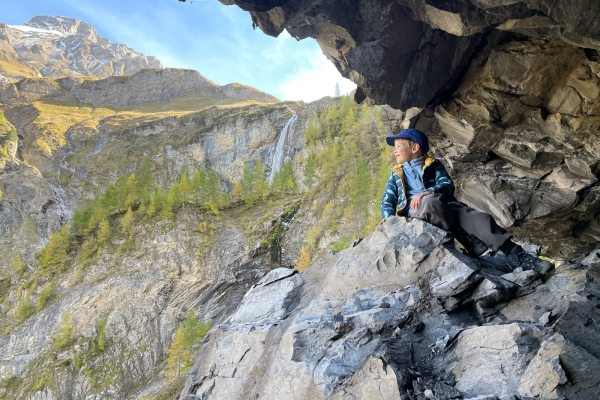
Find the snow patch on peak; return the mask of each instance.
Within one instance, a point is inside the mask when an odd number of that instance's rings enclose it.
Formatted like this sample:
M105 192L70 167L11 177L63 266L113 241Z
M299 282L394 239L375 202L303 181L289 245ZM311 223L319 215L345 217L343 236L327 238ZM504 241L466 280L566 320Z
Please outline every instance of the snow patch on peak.
M47 29L42 29L24 25L5 25L10 28L18 30L22 32L35 34L40 35L64 36L64 33L63 33L59 31Z
M19 62L31 64L34 70L48 77L62 77L72 75L96 76L102 78L115 74L133 74L143 68L162 68L161 63L155 57L147 56L119 43L113 43L98 34L94 27L75 18L46 16L35 16L28 22L22 25L9 25L6 33L10 38L8 45L12 47L18 56Z

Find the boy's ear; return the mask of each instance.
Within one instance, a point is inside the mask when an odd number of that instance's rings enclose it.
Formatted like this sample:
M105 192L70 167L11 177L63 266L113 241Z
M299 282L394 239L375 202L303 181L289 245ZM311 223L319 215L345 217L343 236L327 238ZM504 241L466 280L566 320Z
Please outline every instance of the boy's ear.
M417 153L421 150L421 145L417 143L413 143L412 150L412 152L416 154Z

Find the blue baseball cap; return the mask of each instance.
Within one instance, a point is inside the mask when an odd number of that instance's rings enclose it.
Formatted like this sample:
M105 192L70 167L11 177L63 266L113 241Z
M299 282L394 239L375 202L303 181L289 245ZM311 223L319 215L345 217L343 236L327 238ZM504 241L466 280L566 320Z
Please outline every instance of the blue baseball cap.
M403 139L407 139L419 144L422 150L426 153L429 149L429 144L427 136L421 131L417 129L407 129L403 131L394 135L386 136L386 143L391 146L395 145L394 141L399 138Z

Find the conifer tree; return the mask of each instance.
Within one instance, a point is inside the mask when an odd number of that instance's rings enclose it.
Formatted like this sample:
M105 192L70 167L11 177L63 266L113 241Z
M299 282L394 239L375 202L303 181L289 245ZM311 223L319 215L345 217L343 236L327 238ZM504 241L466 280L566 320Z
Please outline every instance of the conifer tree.
M127 184L127 177L124 176L126 175L121 175L117 181L115 185L116 192L117 198L117 207L115 208L122 209L123 209L128 195Z
M96 230L100 222L104 217L104 210L100 207L93 207L91 210L91 214L86 227L82 230L83 235L88 237L92 235Z
M242 186L241 181L239 181L234 184L232 191L232 197L235 202L238 202L243 200L244 198Z
M146 215L150 217L153 217L158 211L162 211L163 194L162 189L158 188L156 188L153 193L150 199L150 202L146 211Z
M183 325L180 323L175 333L175 337L169 349L167 349L167 369L168 373L172 379L180 379L182 372L182 359L184 356L184 340Z
M199 171L198 188L199 198L198 200L200 204L204 204L205 202L209 201L210 197L209 192L209 178L206 170L203 166Z
M305 143L309 146L307 147L313 148L320 137L320 133L318 129L316 128L314 119L310 118L306 129L304 135Z
M248 164L245 164L241 180L241 183L244 200L248 203L252 203L254 201L253 188L253 173Z
M70 243L68 226L65 223L58 232L54 232L50 237L49 242L43 250L38 255L38 260L43 274L47 276L54 274L54 273L63 269Z
M190 172L189 170L189 166L187 162L183 162L185 163L183 164L179 174L179 178L180 178L184 175L186 175L189 181L189 176Z
M152 175L152 164L149 156L145 156L142 161L135 173L136 180L137 184L137 193L138 197L143 204L148 204L150 199L150 195L154 189L154 183Z
M52 287L52 283L48 282L44 287L36 303L36 307L38 311L40 311L44 309L50 300L52 296L53 292Z
M312 153L309 153L306 161L303 173L304 175L304 184L310 189L314 183L316 179L316 166L314 156Z
M194 311L190 310L184 323L180 323L175 333L175 337L170 347L167 351L167 369L171 378L175 378L179 379L182 375L188 371L192 364L192 359L202 344L202 340L208 332L211 326L210 323L203 322L201 323L197 321Z
M121 228L121 232L125 234L129 234L131 231L133 227L134 218L133 213L131 207L130 207L124 215L121 220L120 227Z
M175 215L173 211L179 208L176 208L176 204L178 201L177 187L177 182L173 182L171 188L167 194L164 198L162 204L162 210L161 212L164 218L169 219L173 219Z
M351 197L353 204L359 211L362 221L365 221L368 217L369 211L368 207L371 199L372 176L367 161L361 152L356 161L355 173L356 179L355 177L354 189L351 194Z
M297 263L296 261L295 269L301 272L305 271L312 263L312 261L307 246L302 246Z
M197 168L194 172L191 183L191 192L193 201L197 204L201 204L201 197L200 176L200 172Z
M99 244L102 245L108 242L108 239L109 241L111 235L111 231L109 222L105 217L100 223L98 228L97 239Z
M280 172L276 172L273 177L270 187L270 192L273 194L282 194L283 192L284 182L283 184L282 176Z
M188 174L182 174L179 181L179 187L178 187L181 200L184 203L189 201L192 195L192 192L191 185L188 178Z
M256 200L262 200L266 195L267 188L267 184L264 172L264 168L261 160L258 159L252 174L252 183L253 191Z
M138 184L138 188L146 187L147 188L152 188L154 184L152 174L152 164L149 156L145 156L142 160L139 167L135 171L136 180Z
M137 185L135 175L131 174L127 180L125 188L126 191L125 200L123 204L124 206L129 208L133 206L137 198Z
M282 168L281 177L283 185L283 190L285 194L294 194L297 189L297 182L293 168L291 159L286 159Z
M370 108L367 103L368 102L363 102L361 108L360 123L361 127L366 128L370 123L371 113Z
M87 227L87 222L90 216L89 213L90 209L87 207L83 209L77 209L74 213L71 225L71 232L74 236L81 235L83 230Z
M119 208L119 202L118 197L117 190L115 186L111 184L107 188L102 198L101 204L103 209L109 214L116 209Z
M342 133L347 135L352 133L355 128L357 124L357 115L354 109L355 108L350 107L345 113L342 125Z

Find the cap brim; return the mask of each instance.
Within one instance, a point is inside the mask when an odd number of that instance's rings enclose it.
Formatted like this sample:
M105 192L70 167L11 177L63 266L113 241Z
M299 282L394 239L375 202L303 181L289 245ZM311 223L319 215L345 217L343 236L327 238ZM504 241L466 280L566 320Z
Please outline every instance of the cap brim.
M391 135L386 137L386 143L390 146L395 146L395 140L398 139L405 139L412 140L412 138L402 133L397 133L399 134Z

